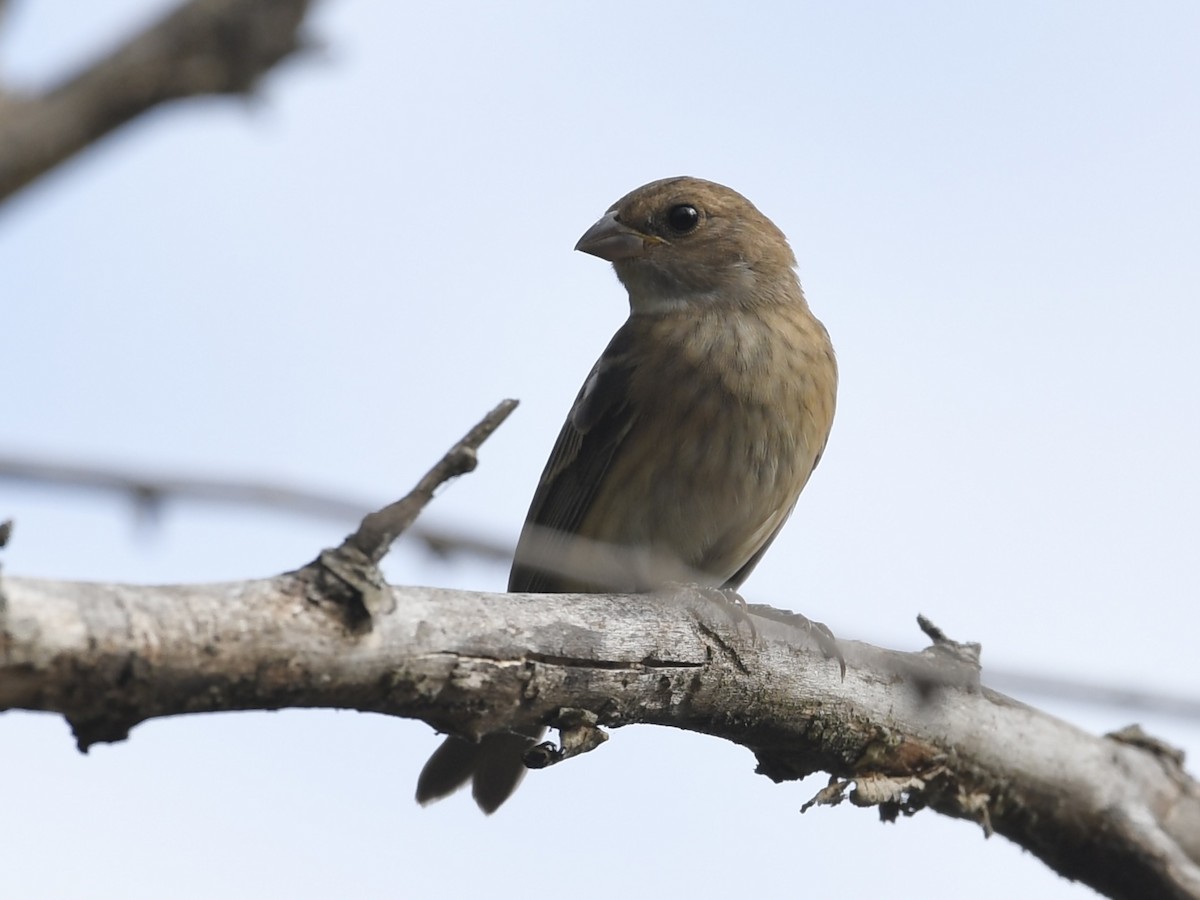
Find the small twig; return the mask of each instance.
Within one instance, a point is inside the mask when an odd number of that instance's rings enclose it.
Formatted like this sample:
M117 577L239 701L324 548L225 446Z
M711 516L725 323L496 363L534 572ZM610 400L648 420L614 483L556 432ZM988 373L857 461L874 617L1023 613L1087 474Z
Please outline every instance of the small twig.
M919 627L933 642L933 650L946 655L953 659L977 670L980 668L981 645L976 642L961 642L950 639L941 628L923 615L919 614L917 620Z
M942 629L923 615L917 615L917 622L923 633L931 639L932 645L912 658L912 664L900 673L916 690L925 702L931 702L940 691L948 687L961 687L974 690L979 688L981 667L980 659L981 647L978 643L960 643L949 638Z
M322 551L319 558L298 572L301 579L314 579L312 599L319 603L323 597L336 600L347 627L353 632L369 631L375 617L392 609L392 596L382 575L377 567L394 542L415 520L440 485L475 468L478 448L506 419L519 403L510 399L501 402L444 455L404 498L365 516L357 530L338 547Z
M341 548L351 548L362 554L373 564L378 564L387 553L395 539L409 527L432 498L435 490L444 483L462 474L473 471L477 464L476 453L479 447L507 418L518 405L518 401L510 399L501 402L444 455L442 459L420 480L415 488L402 499L364 517L357 531L346 539Z

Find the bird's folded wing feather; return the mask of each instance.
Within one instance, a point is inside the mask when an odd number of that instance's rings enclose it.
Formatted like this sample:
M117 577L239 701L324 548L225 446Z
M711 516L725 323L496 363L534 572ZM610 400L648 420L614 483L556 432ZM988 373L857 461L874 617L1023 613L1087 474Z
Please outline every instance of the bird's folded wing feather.
M634 421L634 411L628 400L629 372L627 354L631 335L628 323L613 338L580 391L554 446L534 496L517 549L508 589L514 592L553 592L567 589L561 576L536 565L536 561L552 555L557 547L566 546L576 535L604 481L612 461Z

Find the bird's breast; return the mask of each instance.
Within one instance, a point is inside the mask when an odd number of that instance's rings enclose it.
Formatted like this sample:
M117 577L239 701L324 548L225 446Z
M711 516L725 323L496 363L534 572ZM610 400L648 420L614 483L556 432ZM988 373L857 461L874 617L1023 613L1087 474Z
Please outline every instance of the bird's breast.
M824 446L832 419L836 374L827 335L805 307L729 317L715 314L664 316L642 322L631 344L629 398L632 424L581 531L585 536L607 543L653 548L721 584L746 563L788 515Z

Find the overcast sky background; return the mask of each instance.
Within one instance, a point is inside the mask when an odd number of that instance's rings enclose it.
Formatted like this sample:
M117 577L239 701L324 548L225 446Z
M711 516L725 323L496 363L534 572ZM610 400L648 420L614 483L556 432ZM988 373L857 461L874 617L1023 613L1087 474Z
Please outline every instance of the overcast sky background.
M254 102L204 100L170 106L128 127L0 209L0 375L5 385L0 452L161 472L277 480L381 503L401 495L483 412L510 395L522 406L482 450L479 470L440 492L426 519L512 542L570 399L628 308L608 265L571 250L576 239L617 197L652 178L693 173L744 192L791 237L810 304L832 333L842 369L838 416L825 458L791 521L743 593L826 621L837 634L910 650L924 645L913 619L922 611L957 639L981 641L988 665L1196 697L1200 583L1200 310L1200 7L1193 2L809 3L410 4L325 0L307 30L324 49L275 71ZM295 712L162 719L136 728L129 741L78 755L61 718L11 713L0 718L0 856L6 895L25 898L398 897L415 891L503 898L563 890L588 899L628 887L640 896L755 896L1090 897L1011 844L928 812L886 827L868 809L798 810L824 780L776 786L756 774L750 752L709 738L646 727L621 728L600 751L529 778L512 802L488 820L463 795L422 811L410 799L418 770L438 740L425 724L354 713ZM13 575L152 582L226 580L270 575L307 561L354 525L183 504L141 529L127 504L108 498L0 483L0 515L18 523L2 564ZM0 76L7 87L45 87L171 2L24 0L0 24ZM1025 697L1094 733L1137 722L1198 757L1200 723ZM506 567L436 562L406 544L386 566L394 581L502 590Z

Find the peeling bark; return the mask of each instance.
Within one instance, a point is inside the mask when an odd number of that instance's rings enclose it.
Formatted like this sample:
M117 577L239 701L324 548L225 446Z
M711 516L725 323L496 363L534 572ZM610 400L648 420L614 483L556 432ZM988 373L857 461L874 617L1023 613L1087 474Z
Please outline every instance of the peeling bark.
M886 818L928 809L973 821L1028 848L1058 872L1114 897L1200 897L1200 790L1171 749L1135 731L1099 738L979 685L975 666L943 638L921 654L896 653L850 641L839 642L848 667L845 679L811 632L749 609L750 623L704 592L628 596L485 594L412 587L386 588L365 629L348 615L345 595L325 590L319 562L294 573L247 583L158 587L5 579L0 610L0 707L57 711L70 722L80 747L126 738L133 726L152 717L205 711L318 707L347 708L421 719L437 728L472 738L497 729L546 724L564 727L566 751L542 751L563 759L602 742L590 730L639 723L667 725L717 736L746 746L758 756L758 771L779 782L828 771L834 780L817 800L878 806Z

